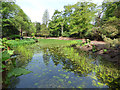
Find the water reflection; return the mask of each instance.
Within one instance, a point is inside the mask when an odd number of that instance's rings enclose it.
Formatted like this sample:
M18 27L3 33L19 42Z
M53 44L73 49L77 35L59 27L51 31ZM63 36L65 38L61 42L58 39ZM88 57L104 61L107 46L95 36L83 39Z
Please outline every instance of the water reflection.
M44 49L43 52L44 53L43 56L43 60L46 66L47 65L49 64L50 56L48 52L48 49Z
M107 63L106 65L105 61L103 61L101 57L97 57L93 62L93 59L88 58L89 56L88 54L81 52L80 51L78 56L78 54L75 50L74 52L72 48L65 48L67 47L63 48L63 51L62 51L59 49L53 48L49 49L50 52L55 54L56 56L57 52L61 52L63 55L60 56L60 53L58 53L60 57L62 56L68 59L63 60L65 59L62 59L63 67L63 69L65 69L71 72L73 72L78 75L82 77L84 76L85 77L92 73L95 73L96 79L97 80L101 82L99 84L98 82L98 86L96 83L96 87L97 85L98 87L102 85L103 84L108 85L106 86L118 88L120 87L120 75L119 77L120 71L119 72L118 67L115 67L112 63L108 62ZM82 57L82 56L86 56L87 57ZM73 59L74 56L74 61Z
M112 63L102 64L104 63L100 60L103 58L95 57L91 57L93 56L89 54L82 51L82 52L78 51L71 47L55 48L46 48L42 49L42 52L36 53L33 56L32 60L27 64L26 69L27 69L33 72L27 75L23 75L19 77L19 82L14 84L16 88L22 88L20 87L27 88L57 88L63 87L70 88L74 87L77 88L98 88L102 87L106 88L110 87L114 88L118 88L120 84L119 82L120 80L120 76L119 78L120 71L118 71ZM13 84L12 82L11 86ZM24 86L23 84L24 82Z

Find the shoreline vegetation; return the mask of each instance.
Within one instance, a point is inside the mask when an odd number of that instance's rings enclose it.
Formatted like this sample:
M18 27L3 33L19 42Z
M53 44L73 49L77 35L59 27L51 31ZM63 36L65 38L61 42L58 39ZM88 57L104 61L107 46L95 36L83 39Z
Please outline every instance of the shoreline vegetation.
M24 75L29 73L31 72L25 69L21 68L21 64L23 67L23 64L22 63L28 62L31 58L33 54L33 53L34 49L39 50L41 48L51 48L58 47L56 48L67 47L72 47L78 50L80 49L81 52L81 50L84 51L89 52L93 54L100 55L104 58L105 58L106 62L114 62L112 63L118 66L120 65L120 61L118 59L119 55L118 51L114 48L111 49L107 47L107 43L106 43L102 41L91 41L87 39L88 40L82 39L78 39L62 37L56 38L48 37L50 38L38 37L35 38L31 37L23 37L23 39L19 40L18 39L12 40L8 40L4 38L4 40L2 40L3 44L1 45L3 46L2 49L2 66L3 72L2 70L3 79L4 83L7 83L4 85L8 85L10 83L9 80L12 76L16 76ZM22 61L18 69L18 65L16 68L16 62L15 58L11 58L13 57L18 54L18 56L16 56L22 60ZM5 62L13 62L9 65L8 63ZM31 51L31 47L33 50L33 51ZM4 76L8 75L7 76L7 77ZM12 68L11 66L12 63ZM5 87L7 86L2 86ZM37 43L36 41L37 39ZM28 44L28 48L27 46ZM112 51L112 55L111 53ZM17 69L17 73L16 71Z
M120 52L120 46L117 48L110 48L108 43L107 43L103 41L94 41L96 40L92 41L88 44L84 46L79 46L81 45L75 46L75 48L85 51L89 52L93 52L92 50L95 49L96 51L94 53L97 55L100 55L107 60L115 63L119 65L120 65L120 59L119 61L120 55L119 50ZM84 39L77 39L73 38L61 37L56 38L54 37L50 37L45 39L50 39L65 40L82 40L82 43L85 43L87 41ZM93 47L94 44L95 47Z
M49 17L49 13L47 9L45 11L42 18L43 22L42 23L38 22L32 22L32 21L20 6L16 4L16 0L13 0L13 2L8 2L8 0L5 0L1 2L2 7L0 11L1 11L1 18L2 16L0 28L2 28L2 32L0 32L0 58L2 61L0 62L1 66L0 73L2 73L2 79L0 79L0 84L3 83L8 86L12 77L16 77L27 74L31 72L25 68L32 58L33 58L34 52L39 52L42 50L40 49L45 49L47 53L47 49L51 47L51 52L56 50L55 54L60 54L65 55L66 59L68 54L69 55L69 59L74 59L75 56L77 62L81 67L81 63L82 61L82 65L84 66L86 58L84 54L80 56L79 57L79 53L75 53L76 50L81 51L96 55L101 56L104 58L102 62L104 63L104 60L108 63L114 64L116 67L120 65L120 31L119 33L120 27L120 1L116 2L110 2L106 0L103 0L102 4L98 6L97 4L90 2L77 2L76 4L70 5L66 5L62 11L56 10L54 12L50 20ZM108 78L107 84L111 84L107 86L118 87L120 84L120 82L115 81L118 79L120 80L118 71L119 70L115 69L115 73L117 77L116 77L111 81L109 83L109 78L107 73L103 73L99 75L103 75L103 76L105 80L107 76ZM109 70L110 75L114 77L114 70L111 74L112 67L108 64L105 65ZM92 65L90 64L91 62L89 58L88 57L88 65ZM47 55L47 54L43 54L46 59ZM84 68L89 70L91 68L87 67L89 68L84 67ZM104 72L104 66L100 65L103 67L102 69ZM94 57L93 60L98 61ZM104 80L103 83L107 83ZM80 62L79 60L82 57ZM99 73L99 69L97 72ZM109 66L108 68L107 65Z
M106 59L107 60L116 64L120 65L120 59L119 61L120 55L119 50L120 52L120 46L116 48L115 47L113 48L112 46L112 49L109 45L109 43L103 41L99 41L93 40L94 41L90 41L90 43L88 43L85 45L76 45L72 46L74 47L81 50L94 53L94 54L99 55ZM71 41L78 40L82 40L82 44L85 44L87 39L81 39L75 38L61 37L35 37L38 39L48 39L63 40L73 40ZM33 38L31 37L26 37L28 36L24 37L25 38Z

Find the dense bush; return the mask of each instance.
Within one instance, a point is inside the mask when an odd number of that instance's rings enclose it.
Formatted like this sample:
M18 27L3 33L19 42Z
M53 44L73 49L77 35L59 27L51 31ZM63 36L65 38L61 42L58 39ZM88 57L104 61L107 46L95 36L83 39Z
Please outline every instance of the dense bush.
M8 37L11 39L16 39L16 38L20 39L21 36L19 35L12 35Z
M24 39L22 40L9 40L7 41L8 45L8 46L12 48L12 47L16 47L20 45L23 45L35 43L35 40L33 39Z
M103 38L106 43L107 41L107 44L111 47L118 47L120 44L119 39L120 41L120 38L115 39L111 39L107 37L104 35L102 35Z

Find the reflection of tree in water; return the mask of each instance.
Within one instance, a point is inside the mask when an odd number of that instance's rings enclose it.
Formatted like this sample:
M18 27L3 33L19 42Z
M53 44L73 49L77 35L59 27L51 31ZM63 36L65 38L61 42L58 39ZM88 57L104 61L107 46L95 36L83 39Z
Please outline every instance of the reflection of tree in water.
M52 55L51 58L56 66L60 63L60 58L56 55Z
M69 59L67 59L65 55L60 53L58 49L56 48L51 48L53 49L49 49L50 53L52 53L51 58L56 66L57 65L60 63L62 63L63 67L63 69L64 69L71 72L71 71L75 73L76 75L83 76L87 76L88 73L93 72L90 70L89 72L87 68L87 70L85 70L85 66L81 67L83 66L79 66L82 64L79 65L75 64L75 62ZM86 64L86 66L87 66L87 65ZM84 68L84 69L83 70L83 68Z
M120 76L120 71L118 70L115 69L117 68L113 68L110 64L110 66L106 65L107 66L101 65L97 70L96 75L98 79L101 83L105 83L107 85L111 88L120 88L120 77L119 74Z
M111 82L109 82L109 86L112 88L119 88L120 90L120 77L116 79L115 79Z
M53 57L53 59L52 57L54 63L58 65L60 63L62 63L63 67L64 70L65 68L65 70L74 72L74 74L84 77L82 76L86 76L92 72L93 72L97 73L95 75L100 82L105 84L109 86L110 87L114 87L112 88L116 87L115 88L120 86L120 76L119 78L120 72L115 68L117 67L112 67L109 63L105 64L102 60L101 63L94 60L96 59L95 57L93 61L93 59L89 59L89 56L85 55L85 57L86 58L81 58L84 57L84 56L83 52L81 56L81 54L75 57L76 59L73 58L73 56L75 56L76 53L74 52L69 51L71 52L69 56L68 54L66 58L66 56L65 57L66 51L63 50L62 54L61 52L60 54L61 50L62 49L52 48L52 50L50 49L51 54L52 52ZM67 51L70 50L69 48ZM67 59L68 56L69 59ZM71 54L72 56L70 56ZM69 58L70 57L72 58ZM72 60L73 59L75 60ZM95 63L92 63L93 62Z
M44 52L43 56L43 60L46 66L49 64L50 59L50 55L47 48L46 48L42 51Z

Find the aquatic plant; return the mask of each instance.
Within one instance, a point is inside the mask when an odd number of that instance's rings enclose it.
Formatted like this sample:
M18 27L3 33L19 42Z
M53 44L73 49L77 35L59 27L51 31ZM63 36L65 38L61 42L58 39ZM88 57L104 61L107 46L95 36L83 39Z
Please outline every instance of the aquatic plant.
M115 82L116 82L118 81L113 81L116 80L118 77L119 79L119 72L120 74L119 70L115 69L117 68L111 68L114 67L110 64L107 64L99 63L99 65L98 65L94 63L91 62L94 62L92 61L97 62L93 60L94 59L88 58L88 55L84 53L78 53L77 50L76 50L72 47L52 48L53 47L49 48L49 52L51 53L55 53L53 54L52 55L56 54L54 55L59 55L60 57L64 57L68 59L62 60L62 61L66 63L63 67L63 69L65 69L67 73L67 71L71 71L72 73L72 71L77 74L78 73L80 74L81 72L82 76L84 76L82 75L86 76L90 73L93 73L92 75L90 74L90 77L95 80L98 80L99 82L95 84L94 80L93 83L93 85L96 85L98 87L104 87L106 82L110 87L113 87L114 86L115 88L118 84L119 83L116 83L116 86L115 86ZM68 78L68 76L64 76L62 75L63 77ZM96 73L95 75L93 74ZM112 83L113 85L110 84ZM100 59L102 59L101 57ZM60 59L59 60L60 62Z

